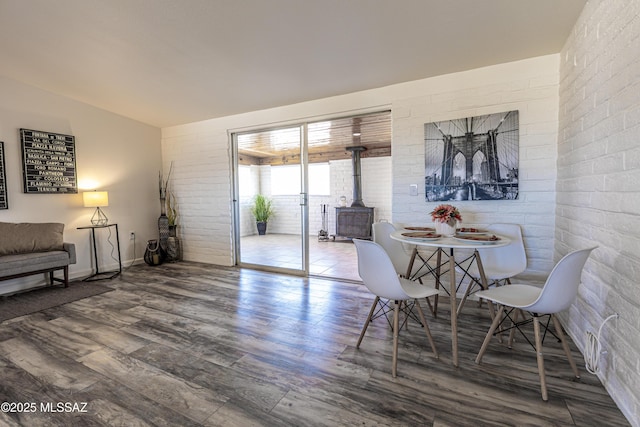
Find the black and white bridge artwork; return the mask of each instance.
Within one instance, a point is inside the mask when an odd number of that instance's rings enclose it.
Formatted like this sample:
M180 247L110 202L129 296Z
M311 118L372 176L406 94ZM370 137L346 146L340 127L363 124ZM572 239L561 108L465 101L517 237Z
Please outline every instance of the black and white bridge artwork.
M505 112L425 124L425 192L427 201L499 200L518 199L519 147L519 116L518 111Z

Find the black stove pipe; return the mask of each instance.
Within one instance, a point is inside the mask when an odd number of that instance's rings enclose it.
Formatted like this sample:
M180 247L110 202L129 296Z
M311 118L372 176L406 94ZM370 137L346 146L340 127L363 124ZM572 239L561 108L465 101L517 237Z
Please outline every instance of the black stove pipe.
M366 207L362 199L361 176L361 157L360 153L366 150L366 147L362 146L354 146L350 147L347 147L346 150L351 151L352 155L353 179L353 201L350 207Z

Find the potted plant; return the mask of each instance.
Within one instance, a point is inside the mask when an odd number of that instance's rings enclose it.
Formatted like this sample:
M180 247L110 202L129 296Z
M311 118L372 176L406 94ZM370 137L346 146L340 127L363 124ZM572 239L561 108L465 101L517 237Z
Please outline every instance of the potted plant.
M253 204L251 208L251 214L255 217L259 236L260 235L264 235L266 232L267 223L269 219L274 213L272 206L272 201L263 195L259 194L255 196Z

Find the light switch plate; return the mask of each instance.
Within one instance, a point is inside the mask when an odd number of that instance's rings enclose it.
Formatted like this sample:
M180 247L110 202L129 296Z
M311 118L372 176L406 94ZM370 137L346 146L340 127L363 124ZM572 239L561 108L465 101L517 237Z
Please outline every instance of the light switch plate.
M409 187L409 195L412 196L417 196L418 194L418 188L417 184L411 184Z

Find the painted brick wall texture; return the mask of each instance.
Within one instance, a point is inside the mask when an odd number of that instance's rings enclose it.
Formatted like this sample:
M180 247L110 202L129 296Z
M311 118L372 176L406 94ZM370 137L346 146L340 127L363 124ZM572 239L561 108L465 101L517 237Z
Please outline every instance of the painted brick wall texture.
M562 320L582 350L586 331L597 332L604 319L612 313L619 313L620 319L607 322L601 337L603 348L608 353L601 358L599 377L620 408L634 426L640 425L640 253L640 199L638 189L640 181L640 0L612 0L604 2L589 1L561 53L557 199L556 258L574 249L598 245L586 266L578 300Z
M517 110L519 111L519 164L520 188L518 200L492 201L463 201L452 203L460 209L463 219L463 224L484 226L494 223L516 223L521 224L528 258L528 267L523 278L544 277L553 267L553 244L555 221L555 169L557 140L558 74L556 68L546 74L529 76L505 75L501 83L451 90L395 101L392 108L393 122L392 169L399 173L394 173L392 213L393 221L409 224L431 224L430 211L441 202L426 202L424 189L425 157L424 123ZM418 184L418 196L411 196L409 190L410 184Z
M200 124L186 128L178 128L172 131L163 130L162 153L164 163L163 170L168 172L170 161L174 162L171 180L171 187L176 197L180 217L178 231L184 258L191 261L213 263L221 265L231 265L233 258L230 233L232 216L231 206L229 202L231 191L228 137L225 130L210 130Z

